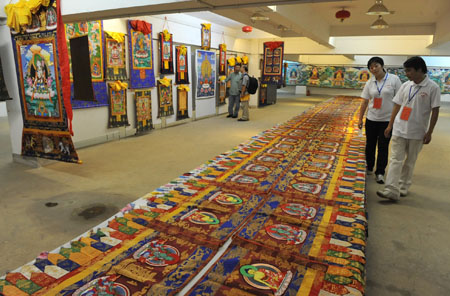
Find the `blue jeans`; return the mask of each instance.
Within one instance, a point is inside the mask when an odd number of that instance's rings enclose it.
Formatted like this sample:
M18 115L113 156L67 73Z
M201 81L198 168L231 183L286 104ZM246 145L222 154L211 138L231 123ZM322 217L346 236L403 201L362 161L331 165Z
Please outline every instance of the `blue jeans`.
M228 111L229 115L237 117L238 116L240 101L240 95L229 95ZM234 113L233 111L234 108Z

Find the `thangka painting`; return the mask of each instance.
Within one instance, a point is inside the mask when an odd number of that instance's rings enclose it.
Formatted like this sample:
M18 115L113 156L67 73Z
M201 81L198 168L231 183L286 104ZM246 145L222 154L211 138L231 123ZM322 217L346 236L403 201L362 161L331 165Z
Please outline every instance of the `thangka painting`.
M152 119L151 96L151 90L135 90L135 103L136 109L135 107L136 112L135 116L136 120L136 134L139 134L147 132L153 128L152 123Z
M116 90L111 87L111 84L108 84L109 98L109 115L108 128L114 128L124 126L129 126L128 120L127 111L127 100L126 89Z
M211 24L201 24L201 48L204 50L209 50L211 47Z
M188 113L188 91L180 89L177 89L177 117L176 115L177 120L181 120L184 119L189 118Z
M79 162L78 156L75 150L69 130L66 108L71 108L70 102L66 105L63 99L58 52L56 25L44 26L42 32L31 27L32 35L28 33L16 33L12 35L13 46L15 53L16 65L24 126L22 137L22 155L25 156L45 158L69 162ZM42 6L33 17L39 16L39 20L53 21L53 16L56 12L56 3L49 7Z
M107 80L127 80L126 64L125 53L125 42L120 42L113 38L107 33L105 31L105 58L106 62L105 73Z
M173 94L172 90L171 79L169 85L165 85L158 81L158 97L159 101L158 118L163 117L169 116L174 114L173 103Z
M183 45L176 47L176 84L189 84L188 59L187 54L187 49L188 48Z
M219 75L227 75L227 54L226 56L227 51L226 44L219 44Z
M160 55L160 73L163 74L172 74L174 73L173 64L173 48L172 44L173 35L168 32L165 29L163 32L159 33Z
M155 81L152 44L152 24L143 21L131 20L128 23L128 35L130 68L130 84L133 89L146 88L155 87Z
M296 85L299 77L299 67L300 63L290 62L286 62L287 64L286 76L285 77L286 85Z
M72 83L72 105L74 109L108 106L108 93L106 84L104 80L103 42L103 25L102 21L91 21L89 22L69 23L65 24L65 31L68 50L68 55L71 69L72 66L70 48L70 39L73 38L88 35L92 83L93 81L94 96L95 100L93 101L76 100L73 98L74 90ZM71 79L73 82L72 68L70 74Z
M3 74L3 70L1 62L1 58L0 60L0 101L4 101L12 99L11 98L9 95L8 90L7 90Z
M218 106L220 106L226 104L225 100L226 98L227 88L226 83L225 81L221 81L219 82L218 91Z
M215 97L216 74L216 56L215 52L211 51L200 50L196 50L196 64L197 86L197 90L196 95L197 99Z
M283 65L284 47L284 42L281 41L277 42L264 42L264 51L262 80L261 81L262 83L279 84L282 82Z

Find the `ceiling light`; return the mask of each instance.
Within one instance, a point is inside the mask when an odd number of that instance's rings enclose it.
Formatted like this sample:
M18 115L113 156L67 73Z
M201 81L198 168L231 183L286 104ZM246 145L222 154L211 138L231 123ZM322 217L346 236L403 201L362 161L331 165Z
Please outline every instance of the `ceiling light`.
M281 31L288 31L289 29L285 26L280 24L280 25L277 26L277 29Z
M265 21L269 20L269 17L263 15L259 13L255 13L249 18L253 21Z
M389 25L384 21L382 16L380 15L379 15L377 20L369 27L372 29L385 29L389 28Z
M387 9L382 0L376 0L374 5L365 13L368 15L385 15L390 14L389 10Z

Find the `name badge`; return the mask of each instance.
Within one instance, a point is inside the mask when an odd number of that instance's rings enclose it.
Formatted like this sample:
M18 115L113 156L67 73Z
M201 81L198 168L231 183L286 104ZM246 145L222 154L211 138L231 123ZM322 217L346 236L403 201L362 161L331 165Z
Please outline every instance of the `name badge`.
M375 98L374 99L373 104L373 108L376 109L381 109L382 103L382 99L381 97L377 97Z
M407 106L404 106L400 117L401 120L408 121L412 110L413 109Z

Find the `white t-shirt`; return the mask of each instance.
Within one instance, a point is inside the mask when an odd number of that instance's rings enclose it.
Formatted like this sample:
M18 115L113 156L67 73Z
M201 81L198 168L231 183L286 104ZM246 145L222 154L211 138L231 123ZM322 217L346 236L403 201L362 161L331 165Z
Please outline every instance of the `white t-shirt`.
M401 107L395 119L392 134L395 136L402 137L408 139L415 139L419 140L423 138L428 129L431 111L434 107L440 107L440 100L441 92L440 87L426 76L426 77L420 84L416 84L412 81L405 82L401 87L398 93L394 98L393 102L401 106ZM412 108L408 121L401 119L401 115L405 106ZM411 98L409 102L407 101Z
M392 111L394 105L392 101L394 97L398 92L402 84L400 79L396 75L392 74L386 73L384 77L380 82L376 80L375 76L373 74L371 77L366 83L362 92L361 97L369 101L368 108L367 119L374 121L380 121L389 122ZM383 98L382 100L381 108L377 109L374 108L374 99L379 97ZM381 90L381 93L378 91Z

